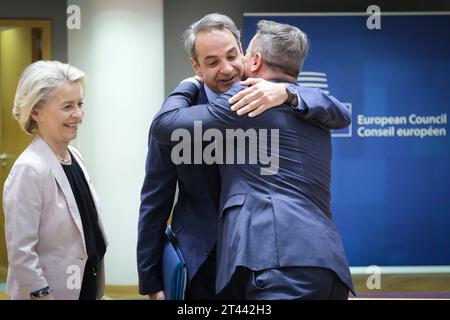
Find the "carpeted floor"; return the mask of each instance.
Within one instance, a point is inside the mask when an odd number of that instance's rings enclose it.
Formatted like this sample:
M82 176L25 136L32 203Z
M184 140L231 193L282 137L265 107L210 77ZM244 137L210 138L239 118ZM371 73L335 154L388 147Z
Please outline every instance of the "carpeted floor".
M0 300L9 300L9 297L4 293L5 283L0 283Z
M356 299L446 299L450 299L450 292L396 292L398 293L392 292L388 292L390 293L384 292L386 293L360 294L357 295Z
M395 300L402 299L400 300L419 299L443 299L450 300L450 292L380 292L378 293L360 293L355 297L351 296L349 300L367 300L365 299L373 300ZM124 287L120 286L107 286L106 289L105 300L136 300L147 299L147 296L142 296L137 293L137 287L128 286ZM5 283L0 283L0 300L9 300L9 297L4 292Z
M134 300L147 299L147 297L138 294L137 287L127 286L106 286L105 295L105 300ZM4 293L5 283L0 282L0 300L10 300L9 296Z

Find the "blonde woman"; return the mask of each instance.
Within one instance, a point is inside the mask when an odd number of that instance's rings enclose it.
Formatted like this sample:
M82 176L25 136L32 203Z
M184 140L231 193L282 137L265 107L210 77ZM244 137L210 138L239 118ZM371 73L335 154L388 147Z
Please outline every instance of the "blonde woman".
M6 291L13 299L45 299L92 300L102 298L104 291L104 268L103 258L106 251L107 242L104 231L98 197L93 187L79 152L69 144L77 135L78 129L84 115L82 107L85 74L75 67L55 61L37 61L26 68L22 75L17 88L12 114L26 133L35 135L34 139L16 161L5 183L3 193L6 240L9 264Z

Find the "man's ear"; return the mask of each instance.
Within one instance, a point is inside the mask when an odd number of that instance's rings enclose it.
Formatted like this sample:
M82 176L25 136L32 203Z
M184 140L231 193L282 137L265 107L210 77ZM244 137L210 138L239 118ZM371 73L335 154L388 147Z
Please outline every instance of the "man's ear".
M251 59L252 59L251 62L250 69L252 73L256 73L257 72L261 69L263 61L263 58L261 53L260 52L256 52Z
M195 59L191 57L190 60L190 62L194 71L197 76L202 77L202 73L200 69L200 67L196 60Z

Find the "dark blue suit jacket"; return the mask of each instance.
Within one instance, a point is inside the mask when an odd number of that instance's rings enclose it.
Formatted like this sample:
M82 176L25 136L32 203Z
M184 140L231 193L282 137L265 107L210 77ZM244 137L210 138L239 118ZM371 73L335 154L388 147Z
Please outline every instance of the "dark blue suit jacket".
M176 235L180 249L186 262L188 281L190 281L204 261L208 253L215 245L217 238L218 210L220 185L218 169L216 165L189 165L185 164L174 165L171 160L171 147L167 145L162 145L149 133L148 152L146 162L146 173L141 192L141 202L138 227L137 258L139 281L139 290L141 294L149 294L163 289L162 283L161 266L166 224L171 212L177 183L178 183L178 199L173 209L172 228ZM206 95L203 88L193 102L207 103Z
M236 84L227 92L208 104L190 107L194 101L199 88L192 82L185 82L180 85L168 99L153 121L151 132L161 143L170 143L171 135L175 129L182 128L194 133L194 121L202 121L203 130L215 128L223 132L229 128L254 129L279 129L279 165L277 173L273 175L261 175L261 168L265 166L259 162L255 164L249 164L248 157L245 164L219 165L221 180L221 191L218 245L218 264L216 288L218 292L226 286L237 266L245 266L254 270L258 270L288 266L314 266L328 268L334 271L349 288L353 289L349 268L339 234L331 220L330 203L330 172L331 150L330 132L318 123L317 119L329 127L339 119L344 122L334 127L344 127L350 123L350 112L344 116L338 109L343 106L317 89L300 88L300 95L310 109L302 121L290 106L284 105L269 110L256 118L240 117L231 111L227 99L244 88Z

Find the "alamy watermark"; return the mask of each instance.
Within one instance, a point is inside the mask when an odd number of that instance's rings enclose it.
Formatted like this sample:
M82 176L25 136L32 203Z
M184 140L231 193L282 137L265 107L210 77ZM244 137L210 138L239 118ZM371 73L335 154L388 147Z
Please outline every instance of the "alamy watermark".
M172 132L171 139L172 142L179 142L172 148L171 159L175 165L184 164L260 164L260 175L274 175L278 172L279 166L279 129L226 129L224 134L219 129L211 128L203 132L202 121L195 121L194 126L193 137L187 129L177 129ZM209 142L206 146L203 144Z
M77 5L69 5L66 10L67 16L66 25L68 30L72 30L76 29L77 30L81 29L81 8ZM381 29L381 8L377 5L371 5L367 8L366 12L369 16L366 21L366 25L369 30L377 29L377 30Z
M66 280L66 285L67 289L72 290L77 290L81 289L82 281L82 277L81 268L77 265L71 265L67 267L66 272L69 275Z
M69 6L68 6L66 11L67 15L66 25L68 30L72 30L77 29L77 30L81 29L81 10L79 6L75 5L71 5Z
M379 6L375 5L370 5L367 9L366 13L370 15L367 20L366 25L369 30L372 30L377 29L377 30L381 29L381 10Z
M372 266L368 266L366 270L366 274L370 274L366 282L366 285L369 290L380 289L381 289L381 269L380 267L375 265L370 265Z

